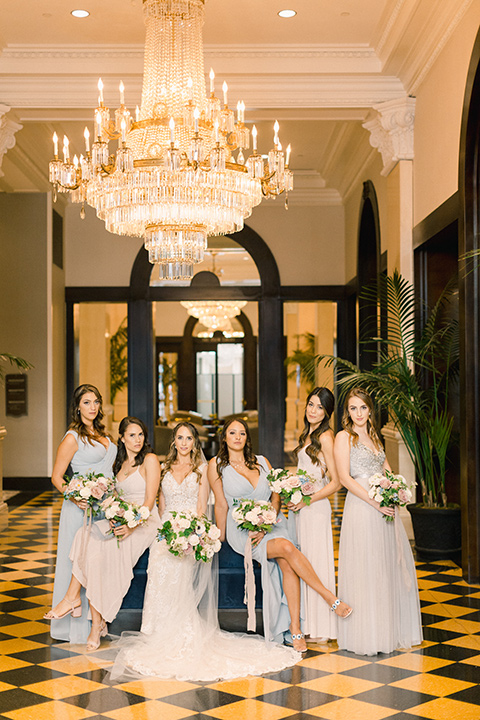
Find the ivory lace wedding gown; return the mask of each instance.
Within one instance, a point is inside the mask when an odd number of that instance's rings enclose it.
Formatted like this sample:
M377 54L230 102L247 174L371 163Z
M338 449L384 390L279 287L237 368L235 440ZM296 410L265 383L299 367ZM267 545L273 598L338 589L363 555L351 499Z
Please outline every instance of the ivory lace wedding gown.
M218 628L216 584L211 564L195 561L191 555L179 559L168 551L165 541L153 543L151 547L141 633L124 633L117 645L120 649L115 659L111 674L112 678L122 677L155 676L161 678L174 678L184 681L212 681L278 671L299 661L302 656L289 647L273 644L267 645L261 637L222 631ZM199 487L197 476L193 471L179 485L169 471L163 479L162 486L167 511L196 511Z

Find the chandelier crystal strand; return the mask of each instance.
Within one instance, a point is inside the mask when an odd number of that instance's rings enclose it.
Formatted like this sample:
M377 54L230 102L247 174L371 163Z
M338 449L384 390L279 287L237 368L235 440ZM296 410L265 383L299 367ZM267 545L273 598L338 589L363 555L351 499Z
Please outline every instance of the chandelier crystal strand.
M189 315L198 319L202 325L208 329L213 331L231 329L231 319L239 315L242 309L247 303L247 301L182 301L181 304L187 311Z
M125 104L125 87L120 83L120 105L111 121L109 108L104 104L102 79L98 82L99 100L94 115L94 130L91 148L88 129L85 133L85 153L76 164L68 156L68 139L64 139L64 162L58 158L58 137L54 135L54 158L49 167L49 176L55 192L70 192L72 202L89 203L111 233L143 238L151 262L160 265L160 279L189 279L193 276L194 266L203 260L208 236L237 232L243 228L244 221L264 197L274 197L292 189L292 176L278 138L279 125L275 124L274 149L270 151L267 164L257 151L255 134L253 155L245 161L243 151L249 149L249 130L245 124L245 106L243 101L237 104L237 120L228 105L228 86L223 82L223 104L215 94L215 73L210 71L209 94L206 90L203 61L202 30L204 19L204 0L143 0L146 35L142 99L135 122ZM117 140L119 145L114 154L110 153L109 142Z

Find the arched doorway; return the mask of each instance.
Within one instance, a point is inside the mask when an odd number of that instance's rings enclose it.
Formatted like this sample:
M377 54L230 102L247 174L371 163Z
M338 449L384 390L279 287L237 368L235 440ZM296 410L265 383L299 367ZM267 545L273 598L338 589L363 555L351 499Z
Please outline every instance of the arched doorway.
M360 212L358 236L357 282L359 339L366 335L374 335L373 329L377 320L376 313L376 308L360 297L362 288L376 281L380 272L380 229L377 197L373 183L369 180L363 183L363 191ZM358 348L358 363L362 369L367 370L371 368L375 358L376 344L360 344Z
M154 418L153 400L155 396L154 385L154 340L152 326L152 301L199 299L241 299L258 301L258 386L259 442L260 452L265 452L273 464L283 465L283 449L285 410L284 399L279 389L283 387L284 372L283 319L279 272L273 255L267 245L257 233L247 226L240 232L231 237L248 252L257 266L260 278L260 286L208 287L150 287L150 278L153 267L149 262L147 252L142 248L138 253L132 268L130 283L130 299L128 305L129 350L128 355L128 385L129 413L145 418L149 427L153 432Z
M462 553L463 571L467 582L476 583L480 581L480 414L478 409L480 401L480 307L479 303L480 263L478 257L472 262L460 263L459 276L460 358L460 435L462 524ZM469 253L480 253L480 31L473 49L465 90L460 143L459 182L460 206L459 239L459 256Z

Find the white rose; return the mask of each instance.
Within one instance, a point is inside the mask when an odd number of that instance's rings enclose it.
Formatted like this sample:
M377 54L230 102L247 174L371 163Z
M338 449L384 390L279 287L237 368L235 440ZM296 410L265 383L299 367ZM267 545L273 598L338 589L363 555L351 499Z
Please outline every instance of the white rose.
M140 515L143 520L144 520L148 519L150 515L150 511L148 507L144 506L141 506L139 510Z
M127 526L130 528L135 528L137 525L137 523L134 519L127 522Z
M205 548L205 553L207 558L212 558L214 554L214 551L212 547L208 546L206 547Z
M368 492L368 495L370 499L373 499L376 493L376 489L373 487L371 487Z
M232 512L232 516L234 520L239 521L240 521L243 519L243 515L240 509L234 509Z
M111 507L106 509L105 514L106 518L109 519L113 518L115 514L113 507Z
M245 514L245 519L253 524L257 524L258 522L258 517L259 511L255 509L250 511Z
M90 498L91 494L90 489L87 487L82 487L82 488L79 493L82 498L86 499Z
M189 536L188 540L191 545L194 546L198 545L199 541L200 543L199 537L195 534L193 534Z
M208 537L213 540L217 540L220 536L220 532L219 528L215 525L212 525L209 530L208 533Z
M184 529L188 528L190 526L190 522L187 518L183 518L181 517L177 519L177 521L179 528Z
M221 544L220 540L216 540L213 545L213 548L214 552L219 552L219 551L221 548Z
M276 512L272 510L269 510L264 512L264 519L265 523L270 524L276 523L275 522L277 517Z
M302 501L303 497L301 492L299 491L295 491L291 497L291 502L295 504L296 504Z
M127 524L135 520L135 513L130 509L129 509L125 511L124 517Z
M283 485L281 481L277 480L272 483L272 490L275 492L279 494L283 489Z
M374 500L380 503L382 502L383 498L382 494L378 493L375 496Z

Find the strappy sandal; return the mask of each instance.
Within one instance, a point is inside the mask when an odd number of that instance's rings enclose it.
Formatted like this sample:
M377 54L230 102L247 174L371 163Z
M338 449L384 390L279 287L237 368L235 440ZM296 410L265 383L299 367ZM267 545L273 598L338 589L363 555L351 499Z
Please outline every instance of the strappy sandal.
M43 619L50 620L55 620L64 618L71 614L75 618L80 617L82 613L82 609L81 602L77 605L75 605L69 601L66 601L72 606L62 614L57 614L53 608L43 616Z
M337 616L341 618L341 619L345 619L351 615L353 611L353 608L349 608L349 609L345 615L339 615L336 612L337 609L343 601L341 599L337 598L331 606L330 609L333 612L337 614Z

